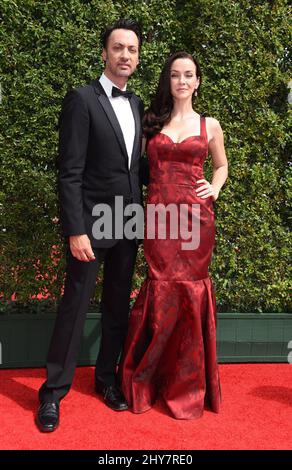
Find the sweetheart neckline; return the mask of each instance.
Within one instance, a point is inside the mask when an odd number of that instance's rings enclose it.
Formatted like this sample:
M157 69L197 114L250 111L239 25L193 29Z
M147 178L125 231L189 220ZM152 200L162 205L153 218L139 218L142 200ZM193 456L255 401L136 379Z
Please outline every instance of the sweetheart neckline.
M200 135L191 135L182 140L183 141L178 142L174 142L172 138L168 135L162 132L159 132L158 135L160 134L166 136L173 144L177 145L182 143L191 138L197 138L202 136Z

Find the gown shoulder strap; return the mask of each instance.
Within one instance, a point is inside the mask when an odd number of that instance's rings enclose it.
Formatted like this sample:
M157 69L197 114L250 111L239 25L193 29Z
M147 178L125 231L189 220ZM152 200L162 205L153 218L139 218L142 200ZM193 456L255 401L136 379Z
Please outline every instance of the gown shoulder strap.
M206 117L202 115L200 117L200 133L201 137L203 137L207 139L206 122Z

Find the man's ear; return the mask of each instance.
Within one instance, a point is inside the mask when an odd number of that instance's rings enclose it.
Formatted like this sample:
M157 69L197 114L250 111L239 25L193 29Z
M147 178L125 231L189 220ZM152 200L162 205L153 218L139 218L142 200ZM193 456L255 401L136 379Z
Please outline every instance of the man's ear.
M102 58L104 62L106 62L107 58L106 48L105 50L103 47L102 54Z

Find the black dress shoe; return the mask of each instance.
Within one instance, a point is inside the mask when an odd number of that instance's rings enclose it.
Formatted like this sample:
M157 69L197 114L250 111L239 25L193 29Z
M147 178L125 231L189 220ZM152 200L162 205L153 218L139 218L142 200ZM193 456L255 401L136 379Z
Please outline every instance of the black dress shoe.
M97 393L102 395L104 399L105 404L112 409L116 411L123 411L128 409L128 405L122 393L118 387L114 385L107 385L102 382L98 381L100 382L96 382L95 386L96 390Z
M58 427L59 423L59 403L55 402L42 402L39 407L36 420L38 426L41 432L52 432Z

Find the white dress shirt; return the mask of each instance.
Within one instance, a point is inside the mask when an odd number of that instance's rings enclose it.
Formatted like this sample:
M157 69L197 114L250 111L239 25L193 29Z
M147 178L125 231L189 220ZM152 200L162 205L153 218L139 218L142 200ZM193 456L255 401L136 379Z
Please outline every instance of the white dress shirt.
M103 73L99 80L106 94L107 95L115 113L121 128L123 135L128 155L128 168L130 168L131 163L131 159L135 134L135 123L130 103L128 99L124 97L120 96L112 98L112 88L117 86ZM125 86L122 91L126 91L126 86Z

